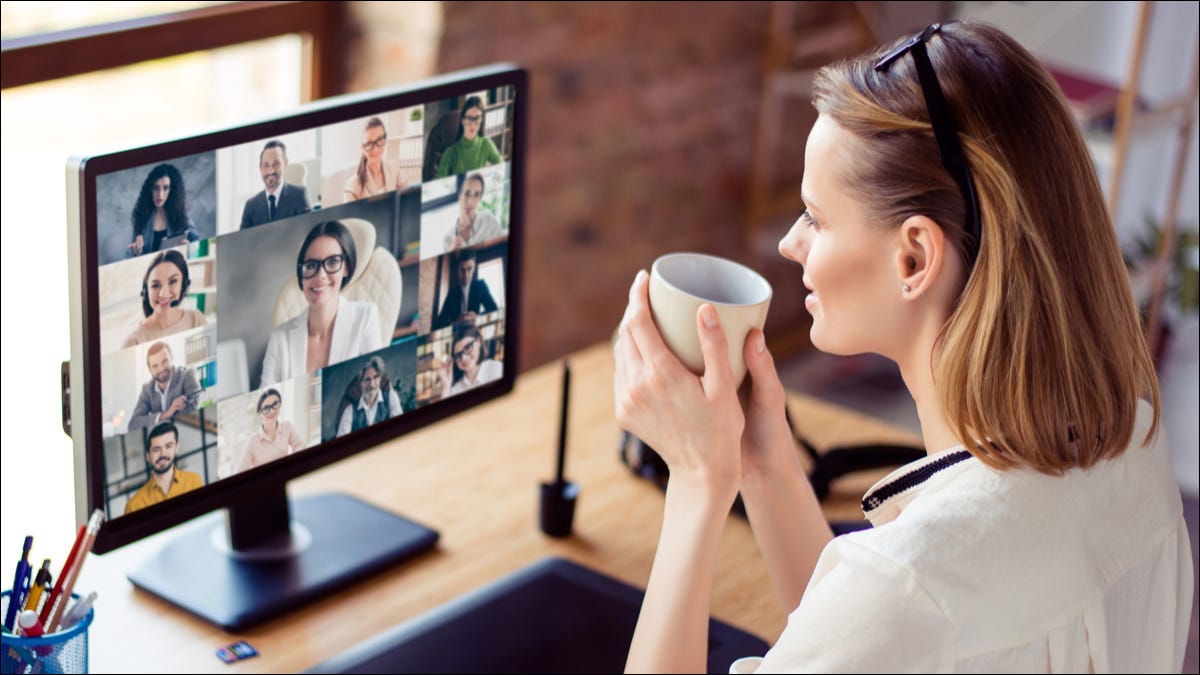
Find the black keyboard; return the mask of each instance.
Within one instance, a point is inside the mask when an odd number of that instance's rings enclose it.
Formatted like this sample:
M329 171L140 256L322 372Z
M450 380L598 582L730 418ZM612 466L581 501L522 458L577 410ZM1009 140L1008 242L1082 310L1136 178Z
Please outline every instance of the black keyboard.
M644 591L561 558L548 558L458 598L368 640L307 671L311 673L583 673L623 672ZM731 663L739 657L764 655L769 646L760 638L713 618L709 628L708 673L727 673Z

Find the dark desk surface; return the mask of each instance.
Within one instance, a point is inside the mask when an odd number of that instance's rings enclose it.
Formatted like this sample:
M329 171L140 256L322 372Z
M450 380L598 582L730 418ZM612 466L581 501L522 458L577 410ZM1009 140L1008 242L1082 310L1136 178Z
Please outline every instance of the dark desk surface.
M650 570L661 523L662 493L647 481L636 479L617 460L618 429L613 410L611 349L604 343L572 355L572 406L569 430L567 476L581 486L573 537L561 541L544 536L537 527L538 482L552 478L560 391L560 365L555 362L521 375L513 394L458 417L390 442L291 483L292 494L342 490L440 530L439 548L322 601L238 635L228 634L138 590L125 577L125 572L163 542L157 537L90 559L76 588L99 591L95 621L90 630L91 672L293 672L309 668L374 635L549 555L562 556L644 589ZM750 529L744 520L732 515L723 538L712 602L713 615L773 642L786 623L786 612L777 600ZM918 441L912 435L857 413L795 395L788 404L804 435L817 446L868 441ZM886 470L840 480L824 507L831 519L862 519L857 502L863 491ZM261 655L227 668L215 655L215 649L240 639L248 640Z

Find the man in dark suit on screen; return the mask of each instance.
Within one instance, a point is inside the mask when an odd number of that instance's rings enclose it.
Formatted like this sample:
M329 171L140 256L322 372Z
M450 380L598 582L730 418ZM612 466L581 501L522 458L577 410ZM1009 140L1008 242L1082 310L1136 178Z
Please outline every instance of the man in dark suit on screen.
M132 414L128 429L130 431L168 421L177 415L195 410L204 391L194 370L190 368L173 366L170 348L165 342L155 342L149 349L146 356L151 378L142 388Z
M450 326L461 320L474 322L478 315L495 311L498 307L485 281L475 278L477 261L474 249L467 248L460 251L457 258L457 283L452 283L432 328L436 330Z
M273 140L266 143L260 154L260 169L265 189L249 199L244 206L240 229L246 229L275 220L286 218L310 212L311 208L306 188L283 181L283 172L288 163L286 146L282 141Z

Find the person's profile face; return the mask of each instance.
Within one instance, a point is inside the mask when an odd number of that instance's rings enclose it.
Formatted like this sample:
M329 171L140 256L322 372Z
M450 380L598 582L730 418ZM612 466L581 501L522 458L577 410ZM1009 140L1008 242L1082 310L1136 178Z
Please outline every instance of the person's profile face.
M381 126L370 126L362 133L362 148L365 155L369 158L372 163L376 163L382 158L387 137L386 130Z
M460 263L458 269L459 281L462 286L466 286L472 281L476 266L476 260L465 260Z
M163 176L155 181L152 187L152 197L156 208L162 208L169 199L171 188L171 180L169 176Z
M361 379L362 390L365 397L369 400L373 400L379 392L382 379L382 375L379 371L372 367L368 367L363 373Z
M277 147L272 147L265 150L262 154L260 161L260 170L265 188L272 191L278 188L282 179L282 171L287 164L287 160L283 153L282 149Z
M465 181L460 194L460 204L463 212L468 215L473 216L476 212L481 201L483 193L483 186L479 180L475 179L470 179Z
M172 368L171 356L168 349L163 349L150 355L148 358L147 364L153 378L161 384L165 384L170 380Z
M263 421L271 421L277 419L279 415L281 406L281 401L279 397L272 395L263 400L258 411Z
M183 273L175 264L169 261L163 261L152 269L148 275L147 284L148 299L154 314L162 314L171 308L171 303L179 301L182 293Z
M472 140L478 136L483 122L483 110L478 107L472 107L463 111L462 117L463 135L467 140Z
M460 370L469 371L473 371L478 364L480 348L479 339L473 336L467 336L455 342L452 354L454 361Z
M336 239L327 235L322 235L312 241L304 255L304 265L315 265L315 273L310 277L302 279L302 289L309 305L317 305L337 299L345 273L344 251ZM330 272L331 267L336 271Z
M177 440L174 432L167 432L150 439L147 454L147 460L155 474L166 474L172 470L177 452Z
M779 244L780 254L804 266L803 283L810 292L804 303L814 319L810 333L814 346L828 353L844 355L867 352L882 353L892 348L904 326L899 315L900 285L896 278L895 262L897 253L894 234L871 222L860 200L843 177L852 174L847 163L860 154L857 146L861 141L823 114L818 119L808 137L802 183L802 197L807 209Z

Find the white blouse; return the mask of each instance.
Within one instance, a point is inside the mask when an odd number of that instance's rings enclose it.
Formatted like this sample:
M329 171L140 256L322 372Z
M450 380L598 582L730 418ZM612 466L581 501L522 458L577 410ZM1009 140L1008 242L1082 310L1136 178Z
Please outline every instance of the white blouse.
M1142 403L1130 448L1117 459L1055 477L1028 470L995 471L973 457L953 463L965 451L956 447L905 466L873 486L864 499L873 528L837 537L826 546L802 599L776 644L764 657L738 659L730 672L1180 672L1184 655L1194 583L1190 547L1177 484L1171 470L1165 431L1146 447L1140 445L1152 418L1150 405Z

